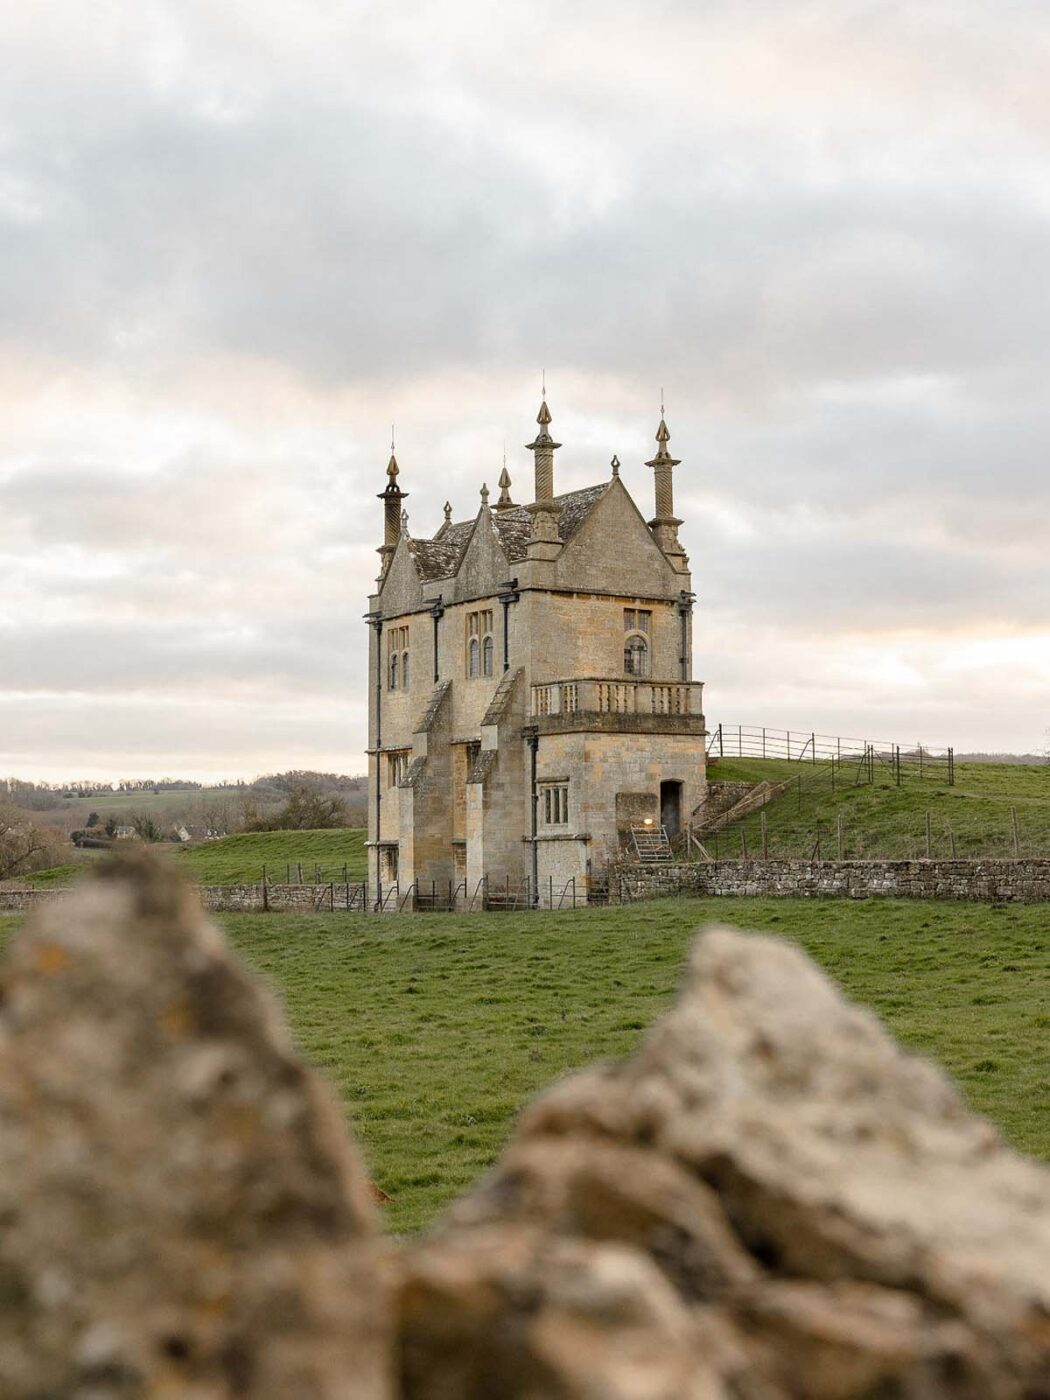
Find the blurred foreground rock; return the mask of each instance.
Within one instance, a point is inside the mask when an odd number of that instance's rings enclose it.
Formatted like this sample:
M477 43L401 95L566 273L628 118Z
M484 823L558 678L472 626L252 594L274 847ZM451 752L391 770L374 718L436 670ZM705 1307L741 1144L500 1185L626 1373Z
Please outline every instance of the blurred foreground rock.
M66 902L45 907L9 952L0 977L0 1394L6 1400L107 1400L142 1396L199 1400L380 1400L511 1400L1038 1400L1050 1396L1050 1172L1009 1152L934 1067L901 1052L872 1017L853 1005L791 944L717 929L697 940L685 992L631 1060L568 1078L531 1106L496 1169L423 1240L384 1262L372 1227L371 1189L327 1092L295 1056L269 1000L240 969L173 874L143 861L125 863Z
M965 1397L971 1400L1050 1396L1050 1172L1004 1148L992 1126L971 1115L938 1069L901 1051L873 1016L851 1004L797 948L776 939L717 929L697 940L685 991L634 1058L569 1078L528 1109L495 1171L402 1263L402 1386L411 1398L564 1395L624 1400L722 1396L744 1400Z
M175 871L145 859L123 863L70 898L41 908L6 956L0 984L0 1391L5 1400L104 1400L143 1396L214 1400L246 1395L271 1400L386 1397L389 1348L368 1184L328 1089L301 1063L268 995L235 962Z

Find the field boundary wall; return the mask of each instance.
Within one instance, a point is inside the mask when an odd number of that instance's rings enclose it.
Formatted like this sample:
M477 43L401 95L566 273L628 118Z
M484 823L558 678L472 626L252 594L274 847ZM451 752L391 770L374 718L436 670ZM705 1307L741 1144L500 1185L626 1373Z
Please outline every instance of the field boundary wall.
M941 899L997 903L1010 902L1030 903L1050 900L1050 859L980 859L976 860L821 860L781 859L621 866L614 884L621 903L676 895L723 896L868 898L879 897Z
M920 860L822 860L780 859L619 865L611 875L609 894L612 902L627 903L675 895L712 896L867 898L916 898L997 903L1050 901L1050 859L1024 858L1014 859ZM374 892L358 881L347 884L247 884L201 887L199 891L205 909L215 912L331 913L374 909ZM0 888L0 913L26 911L36 904L65 896L67 889ZM387 899L383 912L395 912L401 903L396 899Z

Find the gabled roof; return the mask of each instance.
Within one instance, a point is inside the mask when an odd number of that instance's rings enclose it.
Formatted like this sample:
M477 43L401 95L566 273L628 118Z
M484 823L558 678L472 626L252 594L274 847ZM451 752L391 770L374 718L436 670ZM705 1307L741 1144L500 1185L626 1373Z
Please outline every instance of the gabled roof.
M435 539L423 540L409 538L405 541L421 577L425 582L454 575L474 527L475 520L445 526Z
M409 539L408 546L422 580L430 581L453 576L457 570L476 523L476 519L444 526L437 536L429 540ZM525 506L494 511L491 517L504 552L510 562L518 562L526 558L532 527L532 517ZM554 499L560 510L557 519L560 540L565 543L578 531L597 502L608 488L609 482L567 493Z

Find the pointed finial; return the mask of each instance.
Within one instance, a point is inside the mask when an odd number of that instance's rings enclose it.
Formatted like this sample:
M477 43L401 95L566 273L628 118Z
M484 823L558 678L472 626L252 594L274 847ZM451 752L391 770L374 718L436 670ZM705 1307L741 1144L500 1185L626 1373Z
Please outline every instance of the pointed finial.
M480 492L481 502L483 507L488 507L489 491L487 484L483 483Z
M446 501L443 508L445 523L450 525L452 518L452 507L450 502Z
M619 479L620 465L618 456L614 455L611 460L612 477L615 479Z
M391 480L399 475L399 470L395 455L392 452L386 471L386 473Z
M544 396L536 422L545 428L551 421L551 415Z
M511 479L508 472L504 455L504 464L499 479L500 495L497 504L497 509L504 509L512 507L513 503L510 494Z
M407 536L409 532L408 528L409 520L407 509L403 509L401 515L401 525L402 533Z

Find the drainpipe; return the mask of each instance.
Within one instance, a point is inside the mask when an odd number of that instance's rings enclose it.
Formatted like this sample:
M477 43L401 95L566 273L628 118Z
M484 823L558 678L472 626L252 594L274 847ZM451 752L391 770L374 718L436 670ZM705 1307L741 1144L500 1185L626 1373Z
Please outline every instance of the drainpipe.
M382 729L382 697L384 673L384 666L381 643L383 631L383 622L381 617L372 621L375 630L377 658L375 704L376 716L375 739L376 767L376 853L377 887L380 877L380 853L382 790L382 772L381 751Z
M442 595L439 595L432 605L431 612L433 623L433 680L436 685L440 681L439 660L439 623L444 614Z
M520 593L518 589L518 578L514 578L499 585L505 591L498 596L503 608L503 671L507 672L510 666L509 645L509 612L510 604L520 601Z
M539 898L538 879L538 802L537 767L539 736L535 728L525 729L525 736L530 749L531 839L531 902L533 907L537 907Z
M689 672L689 622L695 597L694 593L683 591L679 593L678 608L680 619L680 677L683 682L688 682L691 678Z

